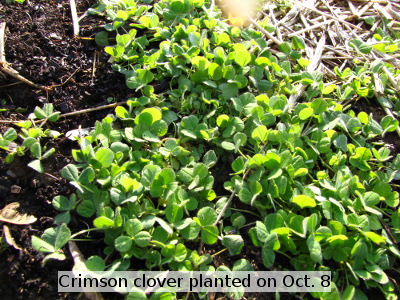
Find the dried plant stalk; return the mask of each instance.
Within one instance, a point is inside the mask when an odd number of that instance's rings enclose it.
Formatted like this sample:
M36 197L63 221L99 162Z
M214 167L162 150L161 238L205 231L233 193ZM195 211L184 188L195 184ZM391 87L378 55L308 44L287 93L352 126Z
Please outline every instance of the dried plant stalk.
M74 268L76 268L79 270L84 271L88 271L85 264L85 260L84 257L77 246L75 242L69 240L68 244L71 255L73 257L74 263ZM94 291L92 292L84 292L85 295L87 299L92 300L104 300L104 299L100 293Z
M74 36L78 36L80 31L78 19L77 13L75 0L70 0L70 7L72 19L73 24L73 28Z
M6 24L5 22L1 22L0 25L0 64L5 63L6 61L5 57L4 44L4 37Z

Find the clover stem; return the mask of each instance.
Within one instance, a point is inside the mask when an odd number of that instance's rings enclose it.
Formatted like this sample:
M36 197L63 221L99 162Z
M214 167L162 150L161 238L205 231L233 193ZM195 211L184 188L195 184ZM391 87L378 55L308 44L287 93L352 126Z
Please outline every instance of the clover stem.
M288 258L289 259L291 259L291 257L285 253L280 251L274 251Z
M151 243L155 246L157 246L162 248L166 247L164 246L166 245L160 242L155 240L152 240Z
M239 228L240 229L255 225L256 223L257 222L254 222L246 224ZM263 219L261 217L260 215L260 219Z
M227 250L229 249L225 248L217 252L210 256L212 256L213 257L218 255L226 251Z
M345 270L344 274L345 274L346 283L347 285L345 286L349 286L349 281L348 274Z
M318 154L318 155L320 159L322 164L330 170L330 171L334 172L336 171L332 169L334 168L332 168L325 162L320 154Z
M309 132L313 127L310 126L312 121L312 117L310 117L306 126L305 127L305 128L303 132L303 136L309 135L308 134Z
M187 292L185 296L185 300L189 299L190 293L191 292Z
M246 213L251 214L260 218L261 218L261 216L255 213L248 210L233 208L231 208L231 210L238 211L238 212L242 212Z
M71 240L75 237L82 234L93 231L101 230L103 229L97 228L91 228L83 230L82 230L72 235L71 234L70 240Z
M237 150L242 157L246 159L247 159L247 156L243 154L241 150L239 149Z

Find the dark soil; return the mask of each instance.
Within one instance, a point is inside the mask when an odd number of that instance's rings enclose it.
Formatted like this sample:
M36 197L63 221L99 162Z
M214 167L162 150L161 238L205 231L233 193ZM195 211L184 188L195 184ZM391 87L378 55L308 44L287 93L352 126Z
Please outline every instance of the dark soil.
M5 43L6 60L9 66L34 83L43 86L63 85L54 88L49 92L34 89L0 72L0 107L6 111L0 112L0 120L24 120L36 106L41 106L45 103L52 103L57 111L64 113L107 104L110 97L113 101L123 101L131 91L126 86L123 76L112 71L108 59L100 47L92 40L74 38L70 14L69 1L27 1L22 5L15 4L9 5L0 0L0 22L6 22ZM67 195L73 191L73 187L60 178L59 170L71 161L71 149L78 145L63 136L46 146L57 148L57 153L45 161L45 169L51 176L38 174L26 166L28 158L19 158L10 165L4 164L4 151L0 160L0 208L12 202L19 202L21 211L37 217L37 222L27 226L8 225L13 238L22 251L9 247L1 249L0 270L0 294L2 299L76 299L76 294L57 293L57 270L71 270L72 262L69 257L64 261L50 261L46 266L42 267L43 254L35 252L31 246L31 235L41 235L45 229L53 226L56 213L51 204L53 197L60 194ZM64 119L51 125L53 129L64 133L73 129L89 127L112 111L103 110ZM80 23L80 36L92 38L101 30L103 19L87 16ZM95 2L90 0L78 1L78 15L82 14ZM0 124L0 133L8 129L8 124ZM75 229L84 228L84 224L75 222ZM22 188L19 193L13 193L18 187Z

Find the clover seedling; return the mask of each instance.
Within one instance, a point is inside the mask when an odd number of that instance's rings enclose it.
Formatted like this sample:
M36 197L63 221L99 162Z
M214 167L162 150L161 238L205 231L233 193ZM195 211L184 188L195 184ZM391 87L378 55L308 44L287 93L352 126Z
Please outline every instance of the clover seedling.
M61 248L69 241L71 237L71 233L66 224L62 224L56 228L51 228L46 230L40 238L36 237L37 236L32 236L32 245L34 249L41 252L48 253L43 261L43 265L50 259L64 260L66 257Z
M195 222L200 226L201 238L204 243L209 244L213 244L217 242L219 236L219 232L217 226L213 225L214 223L217 219L217 215L215 211L211 208L209 207L205 207L201 209L200 209L197 214L197 218L194 218Z
M51 104L45 104L42 108L36 107L34 113L29 115L30 121L20 122L16 124L21 127L21 131L19 134L15 129L11 128L6 131L4 135L0 135L0 149L6 150L8 154L6 158L6 163L11 163L16 156L22 156L29 149L31 154L35 159L27 165L39 173L45 172L42 161L54 154L56 150L52 148L48 150L41 145L41 138L56 138L61 135L59 132L49 129L43 130L42 127L45 122L49 121L54 122L58 120L60 112L54 112L53 105ZM37 126L33 120L36 119L43 120L42 125ZM15 142L19 136L23 142L19 145Z

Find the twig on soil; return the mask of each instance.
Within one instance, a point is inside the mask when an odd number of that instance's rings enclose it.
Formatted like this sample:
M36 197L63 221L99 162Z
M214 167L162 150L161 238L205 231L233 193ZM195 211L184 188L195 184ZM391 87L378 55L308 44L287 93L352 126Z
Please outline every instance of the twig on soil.
M56 87L60 87L65 85L80 69L81 68L79 68L75 70L63 83L55 85L53 85L47 88L51 89Z
M23 251L25 250L23 249L17 244L12 236L8 226L4 224L3 227L3 234L5 238L7 244L13 246L16 250Z
M49 173L43 172L45 173L41 173L53 179L54 180L58 181L59 180L61 179L56 177L55 176Z
M16 79L36 89L39 89L45 91L49 91L52 89L51 88L43 86L38 85L29 80L22 76L16 71L7 66L7 63L3 62L1 63L0 61L0 71L7 74Z
M94 55L92 68L91 81L93 85L96 69L96 61L98 57L98 52L96 51L95 50Z
M76 36L73 38L80 40L95 40L95 38L87 37L82 37Z
M23 122L25 122L25 119L24 121L22 120L0 120L0 124L17 124ZM43 120L38 120L34 122L35 124L38 123L45 121Z
M128 101L124 101L122 102L114 103L101 106L92 108L85 109L77 111L61 114L60 117L68 117L96 111L106 109L115 107L120 105L124 105L127 104ZM16 120L12 121L8 120L0 120L0 123L15 124L22 122L25 122L22 120ZM32 121L36 124L43 122L47 120L35 120L37 121Z
M215 225L216 226L224 215L226 211L230 205L232 201L235 194L235 191L233 191L230 196L228 200L218 215L216 220L213 225Z
M72 17L73 27L74 36L78 36L79 34L79 26L77 13L75 0L70 0L70 8Z
M60 115L60 117L68 117L91 112L106 109L116 107L118 106L127 104L128 101L124 101L122 102L114 103L101 106L92 108L86 109L81 110L63 114Z
M74 263L74 268L76 268L79 270L83 271L87 271L86 265L85 264L85 260L82 254L74 241L69 241L68 244L71 255L73 257ZM100 293L96 292L84 292L85 296L90 300L102 300L104 299Z
M84 18L89 15L89 10L86 10L88 11L84 11L86 12L82 14L78 19L78 23Z
M4 45L4 36L6 24L5 22L1 22L0 25L0 63L4 63L6 62L5 58Z
M0 88L5 88L20 84L22 84L22 82L18 81L20 82L16 82L9 84L0 86Z

